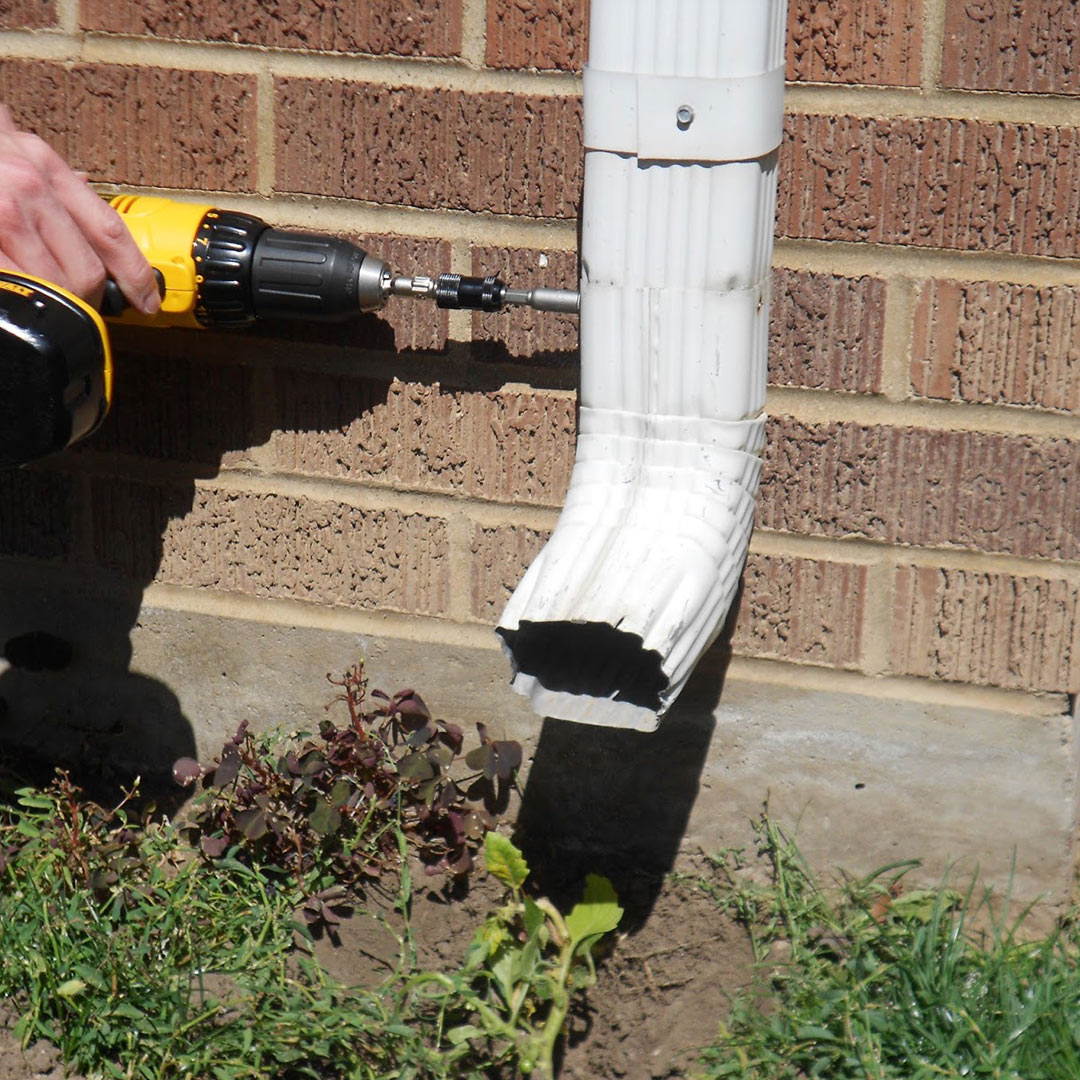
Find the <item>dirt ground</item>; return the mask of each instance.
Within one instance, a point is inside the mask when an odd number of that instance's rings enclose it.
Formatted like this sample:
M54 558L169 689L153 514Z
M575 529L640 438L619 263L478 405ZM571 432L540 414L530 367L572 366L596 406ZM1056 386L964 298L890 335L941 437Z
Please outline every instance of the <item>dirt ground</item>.
M623 925L599 966L597 984L571 1018L559 1074L560 1080L657 1080L690 1076L691 1051L712 1039L719 1021L726 1017L732 995L751 981L751 953L745 933L718 914L706 896L683 881L665 879L643 885L644 902L633 895L633 886L618 882L628 911ZM421 965L457 965L476 926L497 896L489 882L477 881L468 894L448 900L422 893L416 899L412 920ZM318 955L334 976L346 982L370 985L388 973L397 955L394 938L369 917L355 917L344 923L337 943L321 942ZM60 1080L65 1075L55 1049L41 1042L23 1052L11 1032L18 1015L0 1008L0 1079L5 1080ZM74 1074L67 1080L87 1080Z

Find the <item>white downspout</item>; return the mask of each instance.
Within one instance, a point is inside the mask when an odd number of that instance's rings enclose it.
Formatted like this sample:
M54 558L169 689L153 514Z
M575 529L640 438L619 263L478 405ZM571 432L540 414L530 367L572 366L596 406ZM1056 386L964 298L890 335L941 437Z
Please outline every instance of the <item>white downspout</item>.
M786 0L592 0L589 62L585 74L585 180L582 240L580 413L576 461L564 509L550 540L513 594L497 629L514 670L513 685L542 716L652 731L724 624L744 566L753 521L764 432L770 266L775 213L777 148L781 139Z

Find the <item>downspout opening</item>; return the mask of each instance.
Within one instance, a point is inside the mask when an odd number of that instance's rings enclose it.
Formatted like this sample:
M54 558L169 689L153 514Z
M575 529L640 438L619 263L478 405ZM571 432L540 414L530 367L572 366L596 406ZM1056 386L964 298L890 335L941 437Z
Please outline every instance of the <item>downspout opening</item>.
M534 681L550 695L564 695L619 703L656 713L661 709L663 692L669 687L669 679L662 669L663 658L658 651L644 648L644 639L638 634L622 631L606 623L561 621L537 622L522 620L516 629L501 627L497 630L512 664L515 676Z

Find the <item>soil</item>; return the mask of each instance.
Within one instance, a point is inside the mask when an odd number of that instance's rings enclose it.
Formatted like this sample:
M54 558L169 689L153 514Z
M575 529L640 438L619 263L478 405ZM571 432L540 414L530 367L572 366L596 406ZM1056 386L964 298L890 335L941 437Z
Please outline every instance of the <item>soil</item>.
M559 1080L672 1080L692 1075L693 1050L709 1043L728 1014L733 996L749 986L753 977L752 953L746 931L720 914L708 896L683 877L647 871L612 848L574 851L526 844L531 886L551 899L565 912L578 900L587 871L603 873L611 879L625 912L618 932L597 959L598 980L572 1012L558 1070ZM448 894L440 886L442 879L426 879L417 867L411 922L420 966L431 969L456 967L483 916L503 900L504 892L496 880L478 872L467 886ZM338 933L317 943L316 955L334 978L348 985L375 986L398 964L397 941L384 924L399 925L391 897L370 893L364 903L380 917L344 910ZM42 1041L22 1050L14 1033L19 1012L0 1001L0 1080L90 1080L74 1073L66 1077L56 1048ZM143 793L165 811L174 813L175 785L166 777L158 787L144 784ZM53 764L43 761L40 779L29 769L35 763L21 751L19 780L46 780ZM90 797L97 797L94 773L73 775ZM115 778L103 776L107 803ZM0 788L4 758L0 745Z
M631 880L615 881L626 908L624 927L598 963L598 981L572 1015L559 1069L559 1080L657 1080L690 1076L694 1049L709 1042L729 1010L732 996L750 984L753 960L745 931L720 916L707 896L683 880L669 877L637 882L637 894ZM489 880L479 880L466 892L448 898L434 891L418 893L411 918L420 963L426 966L457 965L478 923L501 895ZM374 985L396 962L396 940L379 921L363 914L344 918L335 940L323 939L318 945L318 956L336 978L354 984ZM12 1031L18 1016L13 1010L0 1009L0 1076L5 1080L63 1080L64 1071L55 1048L40 1042L22 1051ZM66 1080L87 1080L73 1074Z

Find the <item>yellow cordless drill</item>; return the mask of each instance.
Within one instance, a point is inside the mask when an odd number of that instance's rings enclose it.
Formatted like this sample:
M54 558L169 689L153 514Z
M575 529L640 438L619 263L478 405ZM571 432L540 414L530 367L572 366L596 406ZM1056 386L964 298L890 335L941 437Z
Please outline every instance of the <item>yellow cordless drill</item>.
M540 310L577 313L579 293L561 289L510 289L496 277L476 278L444 273L434 277L398 277L385 263L349 241L325 235L274 228L253 215L163 198L123 195L110 200L156 273L162 298L160 313L148 318L130 310L115 283L108 284L101 312L59 287L29 276L0 270L0 466L17 466L63 449L94 431L104 419L111 401L113 376L109 340L103 318L157 326L242 327L263 318L338 321L382 308L392 295L432 300L440 307L498 311L508 305L524 305Z

